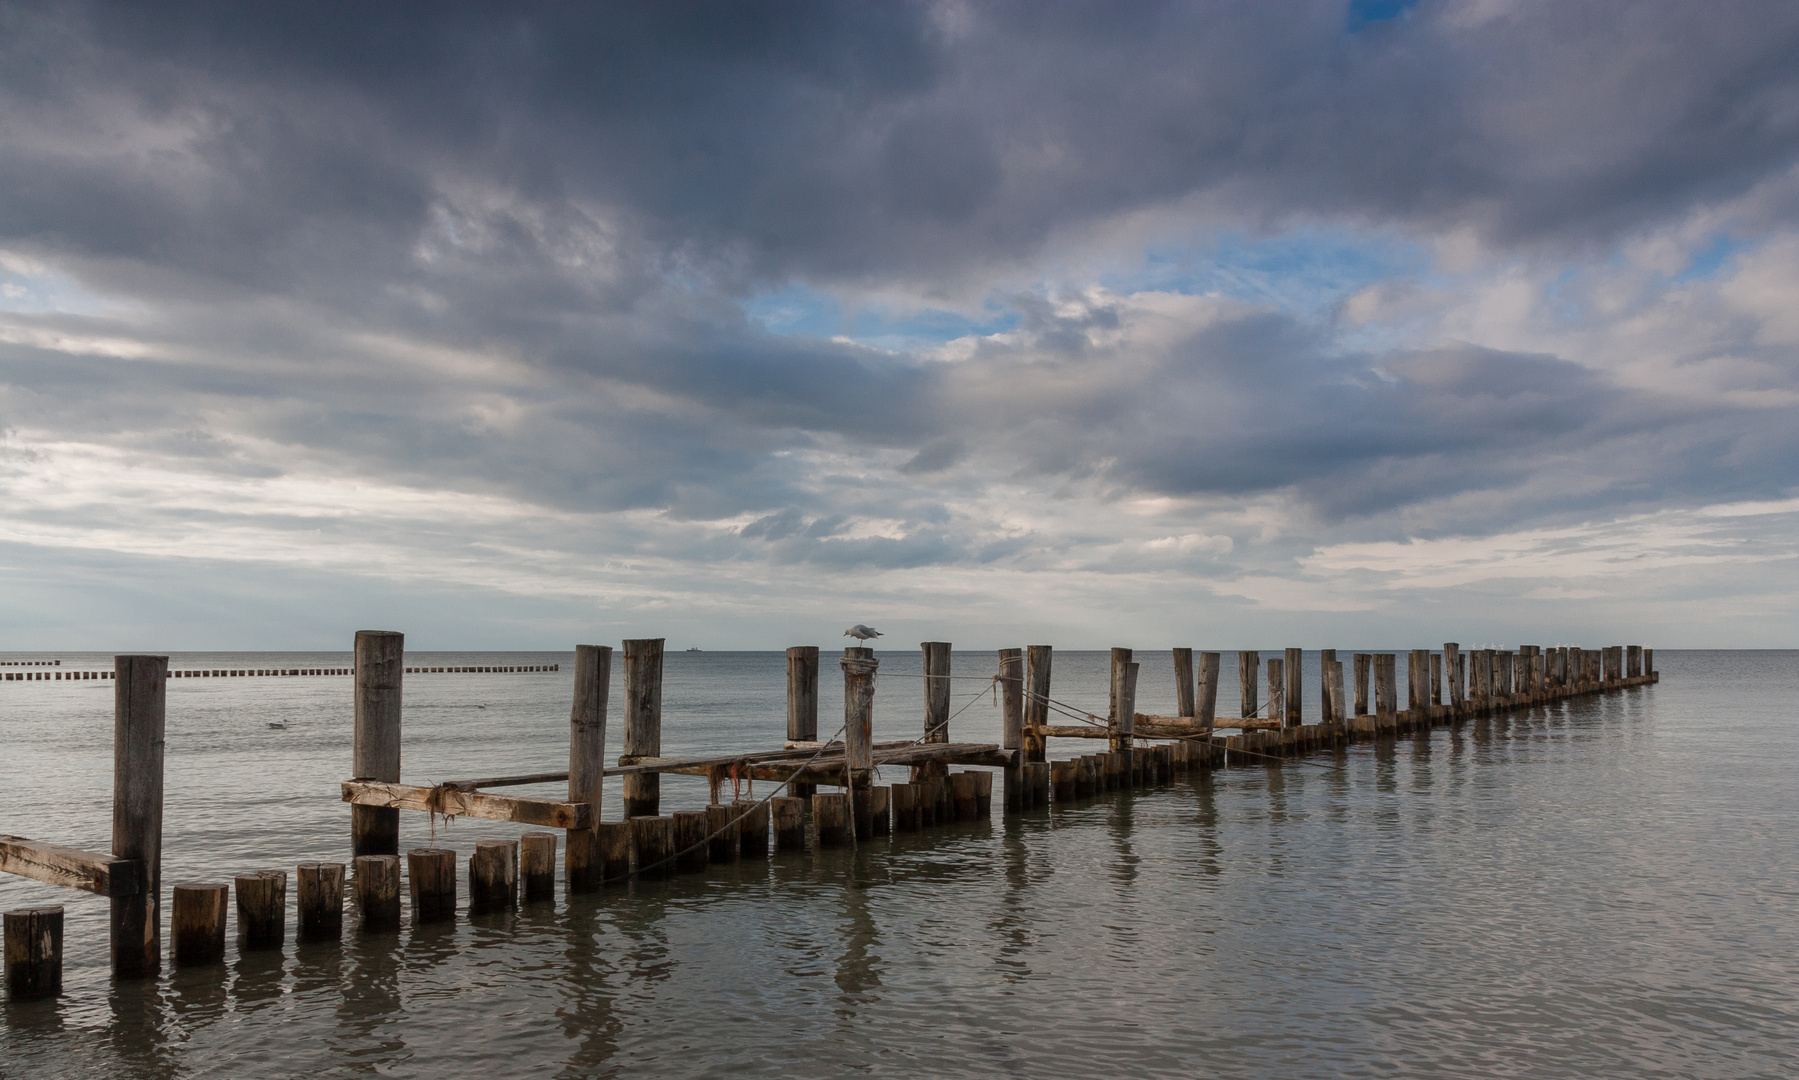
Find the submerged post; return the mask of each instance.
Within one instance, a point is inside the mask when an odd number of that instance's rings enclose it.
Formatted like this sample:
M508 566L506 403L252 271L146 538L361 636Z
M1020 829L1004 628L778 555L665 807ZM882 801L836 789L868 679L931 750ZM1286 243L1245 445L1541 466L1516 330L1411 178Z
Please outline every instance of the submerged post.
M399 858L393 855L357 856L354 861L356 890L363 929L369 931L396 929L400 926L401 916L400 885L401 879Z
M402 681L404 673L404 635L396 631L357 631L354 642L355 670L353 776L358 779L395 783L400 782ZM352 805L352 855L398 855L399 809Z
M138 861L139 891L131 895L111 898L110 927L112 965L115 976L127 978L148 977L161 970L160 903L162 810L167 656L127 655L115 657L115 705L112 855Z
M285 942L285 924L287 875L285 871L261 871L254 874L236 876L235 885L239 945L242 950L280 948Z
M172 904L170 934L170 952L173 963L178 966L199 966L223 962L229 900L229 886L224 883L177 883L172 888Z
M597 827L602 799L612 649L608 646L577 645L574 668L575 677L570 722L568 801L591 804L593 818ZM605 877L595 828L567 830L565 869L569 892L587 892L598 888Z
M1194 657L1192 648L1173 648L1172 653L1175 677L1176 697L1176 715L1182 717L1192 717L1196 715L1196 706Z
M344 891L345 865L340 863L303 862L297 865L296 884L299 939L306 941L341 940Z
M53 996L60 993L62 980L63 935L63 909L60 905L17 909L3 913L3 926L5 965L5 979L9 995L16 999Z
M1042 763L1045 759L1046 739L1042 730L1048 724L1048 709L1051 686L1052 646L1034 644L1026 649L1026 677L1027 691L1024 704L1025 727L1022 742L1023 756L1028 763Z
M624 641L625 688L623 754L629 756L659 756L664 639L636 639ZM623 778L624 816L628 819L659 814L659 776L655 773L636 773Z
M818 690L820 651L818 646L793 646L786 649L787 671L787 740L795 742L812 742L818 740ZM809 799L815 792L815 784L795 783L788 786L792 796Z

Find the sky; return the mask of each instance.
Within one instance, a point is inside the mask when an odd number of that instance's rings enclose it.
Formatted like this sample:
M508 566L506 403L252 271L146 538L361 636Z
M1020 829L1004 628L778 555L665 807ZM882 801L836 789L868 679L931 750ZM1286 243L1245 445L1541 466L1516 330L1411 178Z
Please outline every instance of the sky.
M1799 6L1779 2L1031 3L0 3L0 650L346 649L356 628L402 629L415 649L543 649L650 636L713 650L831 644L851 622L878 626L890 643L1234 648L1643 643L1663 647L1799 647Z

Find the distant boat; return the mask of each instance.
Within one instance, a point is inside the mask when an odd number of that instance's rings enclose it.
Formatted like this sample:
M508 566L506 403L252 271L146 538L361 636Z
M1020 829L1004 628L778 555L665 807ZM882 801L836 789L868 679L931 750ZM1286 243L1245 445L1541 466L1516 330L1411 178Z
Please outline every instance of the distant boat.
M283 730L287 729L288 726L286 722L274 721L268 723L268 727L272 729Z
M702 650L697 646L689 646L685 651L690 653L701 652Z

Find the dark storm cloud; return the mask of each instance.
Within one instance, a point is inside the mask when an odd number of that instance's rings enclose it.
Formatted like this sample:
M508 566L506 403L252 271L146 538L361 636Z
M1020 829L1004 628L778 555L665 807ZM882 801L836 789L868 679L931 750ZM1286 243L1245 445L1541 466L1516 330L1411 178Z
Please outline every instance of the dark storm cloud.
M1566 254L1649 228L1790 169L1799 145L1799 10L1788 4L1552 4L1484 9L1427 3L1352 33L1343 4L68 4L0 6L0 245L40 256L104 295L141 301L151 313L64 321L67 331L105 335L124 322L183 358L125 364L10 345L6 424L133 436L235 469L232 434L303 446L337 469L521 493L559 508L663 510L676 519L755 517L740 537L770 544L777 559L856 563L982 558L929 500L877 493L854 505L783 456L831 446L894 455L910 483L947 483L979 453L1007 454L1022 478L1178 496L1294 490L1324 518L1353 518L1531 479L1541 462L1620 454L1588 469L1619 503L1673 490L1771 491L1793 461L1782 412L1731 420L1614 389L1588 368L1554 358L1454 346L1387 357L1338 350L1321 327L1270 311L1219 319L1152 361L1105 348L1120 312L1100 303L1066 315L1042 295L1009 296L1025 344L978 348L967 373L846 343L771 335L744 318L740 298L782 284L946 289L1027 265L1054 239L1188 201L1197 215L1243 228L1327 219L1430 236L1465 228L1501 249ZM371 339L504 359L525 373L467 375L386 356ZM851 510L907 523L906 539L838 535ZM82 364L106 392L67 401L52 386ZM964 382L996 384L1018 377L970 406Z

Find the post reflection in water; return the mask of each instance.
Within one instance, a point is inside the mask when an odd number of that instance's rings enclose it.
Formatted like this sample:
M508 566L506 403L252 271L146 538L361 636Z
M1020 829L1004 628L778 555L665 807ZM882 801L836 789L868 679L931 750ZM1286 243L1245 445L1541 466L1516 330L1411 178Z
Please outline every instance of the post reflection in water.
M603 935L610 927L601 910L610 911L608 900L624 890L615 886L599 893L569 895L563 915L553 922L563 944L560 969L555 984L558 999L554 1010L564 1038L570 1045L557 1077L590 1077L604 1073L617 1056L622 1025L614 1007L612 984L619 973L602 946Z

